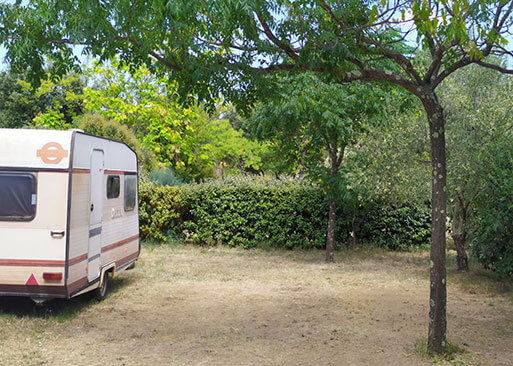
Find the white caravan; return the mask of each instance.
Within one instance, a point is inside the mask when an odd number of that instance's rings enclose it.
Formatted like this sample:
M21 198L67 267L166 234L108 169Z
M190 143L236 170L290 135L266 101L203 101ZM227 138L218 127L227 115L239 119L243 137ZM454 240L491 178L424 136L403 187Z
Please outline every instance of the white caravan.
M96 290L96 297L100 299L106 296L109 274L134 266L140 252L137 186L137 155L126 144L74 130L64 131L16 129L0 129L0 295L11 296L29 296L38 303L50 298L69 298L92 290Z

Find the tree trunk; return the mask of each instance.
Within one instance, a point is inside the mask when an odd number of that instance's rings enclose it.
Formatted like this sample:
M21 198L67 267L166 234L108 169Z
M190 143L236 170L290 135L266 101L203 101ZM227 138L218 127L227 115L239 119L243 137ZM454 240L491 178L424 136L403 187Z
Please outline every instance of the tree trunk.
M444 353L446 344L446 237L446 159L444 127L445 121L442 108L433 90L422 99L427 114L430 132L432 175L432 228L430 258L430 303L428 341L428 350L437 353Z
M454 209L454 213L452 229L452 236L456 250L457 254L457 265L459 271L469 271L468 257L465 249L466 245L467 230L466 227L467 209L460 198L457 201Z
M336 199L334 193L330 192L329 208L328 225L328 229L326 243L326 263L334 262L334 240L335 236L336 214ZM329 154L331 166L331 176L332 184L335 184L334 179L335 181L338 171L343 159L345 149L345 145L341 144L339 152L337 137L335 137L331 142L327 140L327 147Z
M326 262L334 262L334 254L333 256L334 248L335 225L336 215L336 200L332 197L329 202L329 208L328 229L326 245Z
M353 214L352 223L352 230L351 234L352 240L352 244L353 248L356 248L357 246L357 232L358 230L356 222L356 214L357 216L356 210Z
M457 261L458 271L469 271L469 267L468 258L465 248L466 242L466 233L453 233L452 237L453 237L454 242L457 253Z

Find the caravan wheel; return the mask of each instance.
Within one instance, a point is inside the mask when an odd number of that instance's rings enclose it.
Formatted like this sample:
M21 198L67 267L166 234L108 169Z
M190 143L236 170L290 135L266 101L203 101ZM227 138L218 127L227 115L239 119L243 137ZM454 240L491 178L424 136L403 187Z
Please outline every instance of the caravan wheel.
M103 280L101 286L96 289L95 292L95 297L98 301L102 301L106 297L108 292L109 278L109 273L105 272L103 276Z

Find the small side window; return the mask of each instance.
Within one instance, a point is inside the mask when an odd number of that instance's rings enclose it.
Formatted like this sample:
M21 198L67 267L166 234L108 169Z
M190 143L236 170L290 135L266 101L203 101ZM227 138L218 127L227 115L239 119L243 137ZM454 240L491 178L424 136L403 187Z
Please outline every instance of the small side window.
M124 185L125 191L124 189L125 195L125 211L130 211L134 209L136 205L137 193L137 176L135 175L125 175L125 187Z
M107 186L106 190L107 196L108 199L117 198L119 197L120 191L120 178L119 176L109 175L107 178Z

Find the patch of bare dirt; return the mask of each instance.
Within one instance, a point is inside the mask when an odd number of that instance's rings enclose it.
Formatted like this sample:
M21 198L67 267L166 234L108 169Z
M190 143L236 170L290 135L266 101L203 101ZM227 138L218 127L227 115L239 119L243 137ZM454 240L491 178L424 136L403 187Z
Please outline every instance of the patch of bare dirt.
M135 270L122 273L113 281L113 291L105 301L98 303L84 296L70 301L56 301L45 309L36 308L25 299L0 299L0 364L13 365L153 365L157 364L176 365L411 365L432 364L432 360L421 358L414 350L416 341L426 338L428 317L428 261L426 253L388 253L375 250L338 253L338 264L324 265L322 252L246 251L231 249L207 249L181 246L145 248ZM513 361L513 304L507 296L493 295L478 286L469 288L456 283L448 283L448 339L467 351L459 357L457 364L488 365L511 365Z

